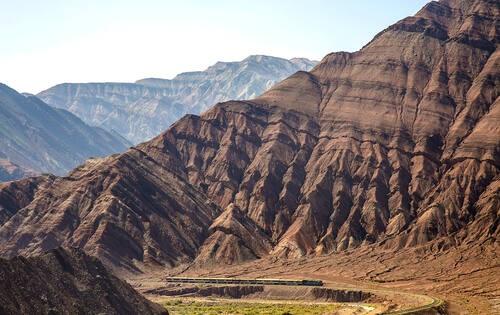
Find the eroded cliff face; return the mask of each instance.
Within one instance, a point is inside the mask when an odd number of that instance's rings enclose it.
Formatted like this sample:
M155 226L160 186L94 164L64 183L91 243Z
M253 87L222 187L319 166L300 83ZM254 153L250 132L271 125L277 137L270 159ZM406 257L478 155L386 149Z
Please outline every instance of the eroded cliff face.
M14 182L5 183L0 186L0 217L4 223L0 229L2 256L27 255L36 255L61 245L82 248L88 253L97 257L109 266L123 270L138 271L145 263L151 265L174 265L193 260L204 239L208 236L208 228L220 209L189 184L179 171L172 167L167 169L158 166L158 162L137 149L131 149L122 154L101 159L89 160L65 177L41 177ZM163 162L169 157L164 154Z
M231 241L234 251L251 247L256 254L263 243L272 245L272 254L296 257L307 254L332 252L380 241L393 248L418 245L445 235L452 242L458 242L475 231L465 232L481 217L485 240L498 235L498 191L500 184L498 175L500 130L499 103L498 1L442 1L429 3L415 16L404 19L380 33L358 53L332 53L310 72L296 73L256 99L245 102L230 102L218 105L200 117L193 116L182 119L163 135L140 147L145 151L156 150L158 142L167 141L181 157L191 184L202 188L220 207L233 206L242 211L244 220L250 219L264 233L255 233L252 241L237 240L244 245L237 246L231 233L215 231L201 251L205 259L208 250L214 258L228 256L227 245Z
M358 53L331 53L310 72L298 72L257 98L249 101L234 101L218 104L200 116L186 115L164 133L119 156L89 162L66 177L56 179L50 188L38 190L37 197L10 210L15 215L0 228L1 249L7 254L28 253L63 243L74 244L115 264L152 259L162 264L174 264L185 261L200 263L235 263L268 255L292 257L333 252L378 242L391 249L420 245L439 238L452 245L470 242L491 243L498 239L500 118L499 101L498 2L485 0L467 1L430 2L415 16L404 19L380 33Z

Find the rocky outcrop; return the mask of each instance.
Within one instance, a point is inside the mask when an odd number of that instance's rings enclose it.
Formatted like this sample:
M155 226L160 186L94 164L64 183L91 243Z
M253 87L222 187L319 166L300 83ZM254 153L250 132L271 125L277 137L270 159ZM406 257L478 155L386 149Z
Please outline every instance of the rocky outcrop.
M187 115L162 134L119 156L88 163L65 178L56 179L49 189L37 190L37 199L8 211L15 214L0 229L0 247L5 254L30 253L62 243L75 245L108 259L113 264L152 259L166 265L192 260L198 263L234 263L270 255L292 257L336 252L376 243L393 251L439 239L449 247L469 242L493 243L498 239L499 168L498 62L498 2L489 0L459 1L430 2L416 16L404 19L380 33L359 52L328 54L311 72L298 72L254 100L222 102L199 116ZM125 253L113 245L127 243Z
M200 297L213 296L217 296L233 298L240 298L256 293L264 291L264 286L252 286L246 285L244 286L234 285L232 286L215 286L201 287L193 286L189 287L173 288L160 288L147 291L144 293L150 294L166 296L196 296Z
M181 286L176 285L148 290L144 293L163 296L202 297L213 296L217 296L229 298L262 298L274 300L294 300L334 302L360 302L365 301L373 295L367 292L327 288L292 286L258 285L232 285L222 286L218 285L205 287L200 287L195 285Z
M17 257L10 260L0 259L0 313L5 314L144 314L169 314L164 308L147 300L124 281L110 274L97 259L88 256L80 250L59 248L41 256L29 258Z
M49 185L54 181L55 177L54 175L47 174L41 176L22 179L14 182L0 183L0 226L9 220L12 216L16 214L18 210L30 204L36 197L36 192L41 188L47 187Z
M317 62L302 58L295 58L290 60L268 56L256 55L237 62L219 62L203 71L181 73L171 80L152 78L139 80L134 83L108 83L62 84L53 87L38 94L41 99L53 106L69 110L90 125L101 127L109 131L116 131L134 143L145 141L157 135L185 114L199 114L218 102L234 99L249 99L261 94L283 79L299 70L310 70Z
M311 293L315 298L331 302L361 302L369 298L371 294L366 292L359 291L343 290L339 290L328 288L312 288Z
M23 96L7 86L0 84L0 154L0 181L13 180L41 173L63 174L92 156L103 156L122 151L128 147L129 143L121 137L99 128L88 126L75 116L65 110L52 108L34 96Z
M272 248L272 244L268 237L258 226L253 220L248 217L238 208L231 204L226 209L219 217L217 217L208 230L210 237L206 239L194 263L201 265L213 262L222 262L228 264L237 263L252 259L257 259L267 255Z

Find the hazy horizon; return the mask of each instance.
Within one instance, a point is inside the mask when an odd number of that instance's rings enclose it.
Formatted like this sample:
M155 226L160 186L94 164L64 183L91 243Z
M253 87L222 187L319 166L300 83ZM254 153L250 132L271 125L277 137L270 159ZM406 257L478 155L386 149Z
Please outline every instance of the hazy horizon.
M317 0L288 2L284 4L277 1L258 1L248 2L223 0L204 2L200 0L186 1L180 3L172 1L105 1L54 1L46 3L30 0L21 2L5 2L0 17L2 40L0 54L1 82L21 92L37 93L56 84L66 82L132 82L146 77L171 78L181 72L203 70L218 61L239 61L250 55L267 55L285 58L303 57L313 60L321 60L326 54L336 51L356 51L369 41L375 34L404 17L415 14L428 1L420 0L409 3L394 0L372 1L360 1L356 3Z

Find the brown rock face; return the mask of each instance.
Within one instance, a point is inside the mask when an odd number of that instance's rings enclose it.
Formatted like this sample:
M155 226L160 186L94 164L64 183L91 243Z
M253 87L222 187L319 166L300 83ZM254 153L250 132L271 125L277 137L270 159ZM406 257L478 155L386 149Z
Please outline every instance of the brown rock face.
M0 214L16 214L1 227L2 253L5 256L37 254L61 245L83 248L86 252L98 257L106 264L131 270L137 270L134 262L146 262L152 264L175 264L193 259L207 234L207 229L218 212L218 208L208 201L207 197L197 191L181 177L159 166L157 162L138 149L131 149L123 154L102 159L89 160L66 177L51 177L49 182L41 177L2 184L0 196L2 206ZM22 198L12 198L14 192Z
M59 248L41 256L29 258L17 257L11 260L0 259L0 314L169 314L164 308L149 301L139 294L127 283L110 274L98 260L88 256L80 250Z
M310 72L298 72L258 98L247 102L230 102L219 104L200 117L185 117L164 134L140 147L148 153L156 142L168 141L178 152L192 184L201 188L222 207L232 204L257 225L264 234L254 233L253 240L237 246L234 234L215 230L200 255L231 244L238 257L241 248L254 248L257 243L270 243L275 254L295 256L336 251L381 241L394 248L417 245L442 236L456 236L455 242L466 237L468 227L481 217L482 238L491 240L498 236L498 213L500 118L498 110L499 80L498 24L499 6L497 1L443 1L429 3L416 16L404 19L379 34L358 53L332 53Z
M498 239L500 139L498 23L499 1L478 0L470 1L449 0L429 3L415 16L404 19L380 33L360 51L353 53L332 53L310 72L298 72L255 100L220 103L200 116L186 115L163 134L118 156L89 162L64 178L58 178L47 188L39 189L29 202L8 207L10 213L18 212L0 228L0 248L5 254L30 253L62 244L79 246L115 265L125 263L129 267L140 261L174 264L183 261L234 263L271 254L290 257L333 252L378 242L391 249L419 245L441 237L451 244L470 242L491 242ZM1 187L0 191L12 189L13 183ZM6 200L0 193L0 206Z
M56 177L52 175L43 175L41 176L23 179L15 182L4 183L0 183L0 198L1 202L0 207L0 226L9 220L12 216L16 214L18 210L30 204L35 197L36 192L41 188L51 184Z
M268 254L272 248L271 242L268 237L259 227L254 221L247 216L238 208L231 204L226 209L213 223L209 229L210 237L204 241L204 243L200 250L200 254L196 258L195 263L200 264L212 261L222 262L228 264L242 262L246 260L259 258Z
M359 302L366 301L372 294L360 291L346 290L342 290L330 288L307 287L295 286L285 286L241 285L220 286L222 285L201 287L191 285L187 286L164 287L148 290L144 293L165 296L194 297L220 296L241 299L239 298L249 297L253 299L257 298L261 298L277 300L293 300L335 302Z

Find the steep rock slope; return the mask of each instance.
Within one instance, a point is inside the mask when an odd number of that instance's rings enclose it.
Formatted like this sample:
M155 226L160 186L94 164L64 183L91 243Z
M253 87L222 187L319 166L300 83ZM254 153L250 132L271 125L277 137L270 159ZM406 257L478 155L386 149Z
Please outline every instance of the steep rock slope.
M181 73L171 80L150 78L137 81L133 83L99 83L77 84L60 84L38 94L41 99L53 106L66 109L73 113L89 124L116 131L134 143L145 141L157 135L186 113L198 114L207 109L215 103L232 99L249 99L261 94L286 77L299 70L310 70L317 62L302 58L286 59L268 56L255 55L238 62L219 62L203 71Z
M144 263L151 265L174 265L194 259L198 249L208 234L208 227L220 211L206 196L195 189L186 181L183 169L175 167L177 157L166 154L156 159L137 149L130 149L122 154L100 159L92 159L77 168L65 177L41 177L3 184L0 188L0 216L4 222L0 232L2 255L9 257L20 254L28 255L39 254L58 246L72 246L82 248L88 253L97 257L107 265L123 270L138 271ZM169 165L162 168L161 164Z
M164 308L147 300L124 281L110 274L97 259L88 256L80 250L58 248L40 256L31 258L17 257L10 260L0 259L0 314L126 314L169 314Z
M63 174L76 166L91 156L103 156L122 151L127 148L128 142L120 136L107 132L102 129L88 126L75 116L65 110L52 108L34 96L23 96L7 86L0 84L0 160L8 160L0 166L6 172L0 171L0 180L11 180L19 178L25 175L31 175L35 172L48 172L58 174Z
M336 251L382 241L390 248L418 245L439 237L446 237L452 244L477 237L490 242L499 236L498 213L500 123L498 109L500 55L498 51L499 2L495 1L452 1L430 2L415 16L404 19L379 34L358 53L332 53L310 72L298 72L253 101L221 103L199 117L184 117L163 135L139 147L146 152L156 147L155 142L168 140L182 158L191 183L204 188L207 194L222 207L233 204L258 226L265 235L255 234L256 241L235 247L234 251L271 240L274 254L292 256ZM219 257L214 248L224 249L227 239L221 239L219 244L208 247L213 258ZM479 230L469 231L475 225Z
M47 186L51 185L55 178L55 176L50 174L46 174L39 176L26 178L19 180L10 182L0 183L0 226L9 220L20 209L28 205L34 199L36 191Z
M297 72L254 100L220 103L200 116L186 115L163 134L119 156L88 163L65 178L56 179L49 187L41 187L33 194L21 192L27 202L11 204L8 208L11 217L0 229L0 248L6 255L29 254L64 243L79 246L95 254L105 256L111 264L153 260L169 264L185 261L231 263L272 255L292 257L333 252L376 243L390 250L421 245L431 240L442 239L441 246L475 243L490 244L499 238L499 103L498 2L489 0L429 2L416 16L407 18L384 30L359 52L330 54L310 72ZM150 239L143 220L172 232ZM113 244L124 238L129 243L127 253L121 253ZM179 202L163 211L157 207L164 200ZM0 192L16 190L11 183L0 188ZM0 195L0 205L5 203L8 194ZM185 230L195 222L198 230Z

